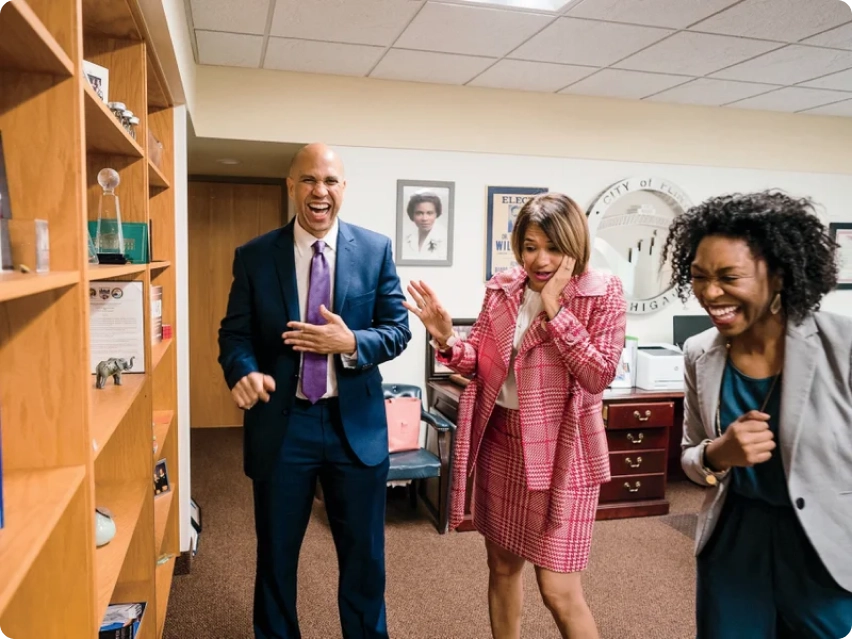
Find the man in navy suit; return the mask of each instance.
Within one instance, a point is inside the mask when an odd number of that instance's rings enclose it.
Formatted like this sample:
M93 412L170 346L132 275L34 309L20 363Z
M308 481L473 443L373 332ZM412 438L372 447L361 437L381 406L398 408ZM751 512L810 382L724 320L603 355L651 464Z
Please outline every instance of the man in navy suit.
M295 221L251 241L236 250L227 313L219 328L220 363L234 400L244 412L244 461L246 474L253 480L258 563L254 599L254 632L257 639L294 639L300 637L296 608L298 555L311 512L317 478L321 483L340 568L338 603L344 639L386 638L384 538L386 485L388 470L387 424L378 365L401 355L411 337L407 313L388 238L337 219L346 184L341 159L327 145L311 144L298 151L286 182L295 208Z

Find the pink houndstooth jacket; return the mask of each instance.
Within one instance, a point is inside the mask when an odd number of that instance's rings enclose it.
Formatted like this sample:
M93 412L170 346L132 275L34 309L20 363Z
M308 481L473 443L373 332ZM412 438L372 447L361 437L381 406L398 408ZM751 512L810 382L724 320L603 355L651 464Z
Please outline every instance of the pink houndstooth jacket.
M522 426L525 471L529 490L550 490L548 521L553 527L563 520L571 485L598 485L610 480L608 450L602 417L602 393L614 378L624 344L627 308L619 278L589 270L569 281L562 293L562 310L549 322L544 311L533 321L522 341L514 364ZM482 309L467 340L457 342L449 353L437 355L439 361L461 374L474 377L460 397L453 467L450 529L456 528L463 519L467 475L472 474L485 429L508 371L517 316L527 278L522 267L497 274L488 282Z

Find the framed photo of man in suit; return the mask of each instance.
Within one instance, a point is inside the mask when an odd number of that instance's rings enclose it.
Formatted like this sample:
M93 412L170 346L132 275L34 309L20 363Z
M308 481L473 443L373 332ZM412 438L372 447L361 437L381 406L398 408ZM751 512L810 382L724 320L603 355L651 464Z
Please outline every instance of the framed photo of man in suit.
M397 266L452 266L454 206L454 182L411 180L397 180L397 208L396 257L395 262Z

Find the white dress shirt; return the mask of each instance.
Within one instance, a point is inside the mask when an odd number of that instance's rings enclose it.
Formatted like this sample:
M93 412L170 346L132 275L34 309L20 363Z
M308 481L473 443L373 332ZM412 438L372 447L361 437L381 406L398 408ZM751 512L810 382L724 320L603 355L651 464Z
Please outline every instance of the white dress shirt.
M503 407L514 410L519 410L519 405L517 387L514 371L514 363L518 350L529 327L535 319L543 310L543 303L540 294L526 287L523 300L519 309L514 335L512 353L509 364L508 376L500 390L496 403Z
M313 245L318 239L300 226L297 219L294 225L294 248L297 288L301 321L306 322L307 306L307 300L310 283L311 265L314 252ZM323 240L325 244L323 253L328 264L330 283L330 300L327 308L331 311L333 307L338 234L338 222L336 218ZM323 398L334 397L338 394L333 354L329 354L327 372L327 391ZM341 356L344 366L353 369L358 356L344 355ZM302 389L301 375L296 394L300 399L306 399ZM303 365L300 361L300 372Z

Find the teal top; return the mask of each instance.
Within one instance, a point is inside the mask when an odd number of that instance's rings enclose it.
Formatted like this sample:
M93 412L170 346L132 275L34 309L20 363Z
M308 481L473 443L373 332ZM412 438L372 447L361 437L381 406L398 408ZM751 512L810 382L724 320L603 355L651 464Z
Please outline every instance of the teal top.
M763 411L770 415L769 426L773 433L776 445L769 460L751 467L737 467L732 469L731 490L747 498L761 500L774 506L791 506L784 468L780 453L778 424L780 415L781 381L780 377ZM722 432L735 420L751 410L759 410L772 386L773 378L756 379L744 375L728 360L724 371L721 392L720 420Z

